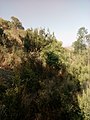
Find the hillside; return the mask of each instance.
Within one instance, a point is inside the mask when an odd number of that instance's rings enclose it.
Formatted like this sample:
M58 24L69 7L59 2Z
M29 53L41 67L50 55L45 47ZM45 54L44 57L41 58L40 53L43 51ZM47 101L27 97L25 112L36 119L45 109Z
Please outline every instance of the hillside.
M84 50L84 53L78 54L74 53L74 49L62 48L62 42L57 40L53 32L51 35L50 31L40 28L32 29L32 28L25 30L21 22L16 17L12 17L12 21L3 20L5 19L0 18L0 120L56 120L83 120L86 114L82 108L82 104L79 104L78 96L84 96L82 91L87 89L88 73L88 66L87 62L88 58L87 54L88 54L87 50Z

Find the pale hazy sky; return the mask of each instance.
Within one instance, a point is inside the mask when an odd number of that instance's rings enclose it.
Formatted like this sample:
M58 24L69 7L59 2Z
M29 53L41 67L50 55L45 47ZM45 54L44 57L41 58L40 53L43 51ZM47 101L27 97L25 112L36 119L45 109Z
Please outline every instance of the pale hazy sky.
M10 20L11 16L16 16L22 23L25 28L29 28L34 27L32 28L41 27L45 27L46 29L49 28L51 32L54 32L57 39L62 41L64 46L68 46L71 45L72 41L73 41L76 39L76 35L79 28L85 26L83 27L87 28L89 33L90 33L90 0L0 0L0 17L1 17L7 20Z

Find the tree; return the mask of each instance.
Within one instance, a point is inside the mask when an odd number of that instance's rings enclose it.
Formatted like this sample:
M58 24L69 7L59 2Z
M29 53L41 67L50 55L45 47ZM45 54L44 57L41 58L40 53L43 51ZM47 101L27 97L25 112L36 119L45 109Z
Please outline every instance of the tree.
M86 44L82 43L82 41L78 39L78 40L73 43L74 51L76 53L81 53L83 49L84 51L86 48Z
M86 28L84 27L80 27L82 28L79 28L77 35L79 39L80 37L83 42L85 39L85 35L88 33Z
M13 16L10 18L12 19L12 23L13 27L15 27L17 29L24 29L24 26L23 28L21 21L20 23L19 19Z
M90 46L90 34L89 34L87 35L86 36L86 41L88 45L89 48Z
M86 49L85 38L87 33L87 29L84 28L86 27L81 27L78 31L77 35L77 39L74 43L73 42L74 52L78 53L82 53L82 51Z

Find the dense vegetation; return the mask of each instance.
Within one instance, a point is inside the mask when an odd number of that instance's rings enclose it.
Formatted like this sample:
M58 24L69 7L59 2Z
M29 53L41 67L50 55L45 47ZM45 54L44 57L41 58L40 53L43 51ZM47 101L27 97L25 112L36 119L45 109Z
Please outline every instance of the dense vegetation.
M32 28L25 30L18 18L13 16L10 21L5 20L0 17L0 120L85 120L90 120L90 102L89 98L90 94L89 81L90 81L89 77L90 69L89 71L90 60L89 56L90 50L90 36L87 31L84 27L80 28L77 35L77 40L73 44L71 49L62 47L62 42L57 40L53 33L51 34L49 30L46 30L42 28L38 28L34 29Z

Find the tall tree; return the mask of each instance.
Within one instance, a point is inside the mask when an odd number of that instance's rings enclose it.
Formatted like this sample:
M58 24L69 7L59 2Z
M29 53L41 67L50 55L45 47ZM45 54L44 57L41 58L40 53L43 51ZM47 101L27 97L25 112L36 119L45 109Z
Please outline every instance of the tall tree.
M24 26L23 28L21 21L20 23L19 19L13 16L10 18L12 19L12 23L13 27L15 27L17 29L24 29Z
M77 53L82 53L82 51L86 49L85 39L86 37L87 31L88 30L84 28L86 27L82 27L78 30L77 35L77 40L73 43L74 51Z

